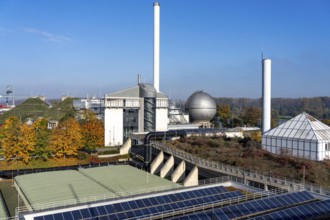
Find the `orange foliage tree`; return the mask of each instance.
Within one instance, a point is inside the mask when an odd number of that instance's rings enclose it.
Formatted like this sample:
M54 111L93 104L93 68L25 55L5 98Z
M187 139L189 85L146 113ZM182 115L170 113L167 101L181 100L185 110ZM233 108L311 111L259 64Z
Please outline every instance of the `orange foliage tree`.
M51 138L50 151L58 157L72 156L76 156L78 152L79 148L81 148L81 143L82 139L81 130L79 123L74 119L70 118L65 121L59 124L57 128L54 129Z
M24 161L26 164L31 159L30 155L32 154L35 149L34 139L35 139L34 133L30 126L25 124L21 125L19 121L16 117L9 117L5 122L2 128L1 133L1 140L2 154L5 159L9 160L12 158Z
M104 126L102 122L96 118L94 114L90 112L85 112L84 118L81 122L82 145L82 148L89 151L96 149L94 148L99 148L104 146Z

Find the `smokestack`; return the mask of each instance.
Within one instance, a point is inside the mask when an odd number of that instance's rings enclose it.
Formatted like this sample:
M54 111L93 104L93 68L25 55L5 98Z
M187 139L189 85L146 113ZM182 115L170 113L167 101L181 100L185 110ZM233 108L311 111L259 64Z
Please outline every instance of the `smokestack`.
M263 106L262 110L263 114L262 119L262 133L264 133L269 130L270 130L271 126L271 60L269 59L263 59L262 62L262 90Z
M157 1L153 3L154 9L154 57L153 82L154 88L155 88L158 93L159 91L159 72L160 66L159 68L160 52L160 5Z

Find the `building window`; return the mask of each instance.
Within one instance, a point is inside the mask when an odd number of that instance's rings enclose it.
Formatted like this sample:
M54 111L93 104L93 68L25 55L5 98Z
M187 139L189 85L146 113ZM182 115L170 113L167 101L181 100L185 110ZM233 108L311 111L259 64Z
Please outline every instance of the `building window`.
M325 145L325 150L328 151L330 150L329 147L328 143L326 144Z

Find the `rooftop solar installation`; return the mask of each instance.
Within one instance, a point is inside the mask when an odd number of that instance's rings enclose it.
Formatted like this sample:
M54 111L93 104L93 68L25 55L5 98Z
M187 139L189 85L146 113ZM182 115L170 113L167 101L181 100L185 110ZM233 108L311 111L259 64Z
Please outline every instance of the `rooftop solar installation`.
M267 211L278 210L276 209L282 208L293 205L310 201L314 201L316 199L312 195L305 191L301 191L303 192L298 192L288 193L281 195L274 196L245 202L234 205L227 206L220 208L216 208L211 210L199 212L191 214L185 216L181 216L172 219L180 220L185 219L233 219L247 217L256 215L260 213L261 214Z
M325 200L323 201L319 201L311 203L301 205L271 213L253 218L253 220L279 220L287 218L298 220L308 219L320 217L326 215L325 217L329 218L330 216L330 200Z
M223 186L217 186L215 187L211 187L167 194L158 196L112 204L66 212L54 215L54 214L37 217L34 219L38 220L59 219L82 219L80 218L88 219L101 218L114 220L117 219L133 219L148 218L157 216L161 216L167 213L190 208L194 208L208 204L218 202L227 199L243 195L239 191L227 192Z

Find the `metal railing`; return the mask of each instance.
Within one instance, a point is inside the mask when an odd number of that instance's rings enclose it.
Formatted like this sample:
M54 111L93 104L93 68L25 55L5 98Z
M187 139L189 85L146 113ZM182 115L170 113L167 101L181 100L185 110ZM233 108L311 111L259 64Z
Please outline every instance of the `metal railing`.
M15 208L16 217L20 213L24 212L39 211L49 209L57 209L72 206L90 204L90 203L106 201L113 199L118 199L126 197L137 197L146 194L160 192L164 192L182 188L182 186L178 185L172 185L170 186L161 186L155 187L150 190L151 189L140 189L123 192L119 192L115 193L118 195L109 194L105 194L85 197L81 197L76 199L71 199L39 204L41 203L33 204L29 205L32 209L32 210L27 206L23 206Z
M227 205L237 204L238 203L261 198L268 198L268 197L284 193L287 191L279 190L269 190L271 191L256 192L230 198L225 199L218 201L214 201L201 203L197 205L192 205L184 207L176 208L172 210L168 211L164 211L155 215L155 213L144 215L137 218L142 219L162 219L170 217L173 217L177 215L182 215L208 209L218 208ZM193 199L189 199L182 201L182 202L196 199L206 197L208 196L201 196ZM157 206L156 204L151 206L142 207L144 208L151 208ZM139 208L130 210L131 211L141 210L142 208ZM136 216L131 218L127 218L127 220L132 219L136 219ZM126 211L118 212L115 214L125 213ZM100 218L109 214L97 216ZM177 203L175 202L170 202L165 204ZM93 219L93 217L85 219ZM215 178L214 180L220 180ZM223 193L218 193L221 194ZM158 205L161 206L163 205Z
M241 167L229 165L219 162L212 161L205 159L199 157L188 153L182 150L171 147L159 142L151 142L152 146L157 149L171 154L176 157L191 163L197 166L218 172L237 177L242 178L246 181L253 181L257 182L274 187L287 189L288 191L305 190L314 193L326 196L330 196L330 189L322 187L318 185L311 183L307 182L284 177L280 177L267 174L263 173L258 173L257 171L249 170Z

